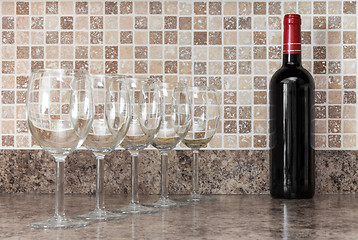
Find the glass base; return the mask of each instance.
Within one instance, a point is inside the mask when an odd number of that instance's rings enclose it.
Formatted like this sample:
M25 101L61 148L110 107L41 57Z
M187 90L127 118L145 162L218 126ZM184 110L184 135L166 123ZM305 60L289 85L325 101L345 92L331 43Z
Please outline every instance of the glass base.
M159 207L166 208L184 207L188 205L187 203L179 203L168 198L160 198L160 199L152 203L142 204L145 206L154 207L161 208Z
M116 210L111 210L111 212L118 213L118 212L126 214L148 214L155 213L159 212L159 210L154 208L144 206L140 204L132 203L129 204L129 205L120 209Z
M99 209L95 209L95 210L90 212L86 214L81 215L74 217L77 219L81 219L91 221L105 221L123 219L127 217L127 216L124 215L119 213L115 213Z
M187 202L205 202L216 201L216 198L211 197L207 196L203 196L199 194L192 194L187 197L179 198L175 198L176 201Z
M47 229L62 228L73 228L84 227L89 225L89 222L84 221L80 220L66 218L60 217L53 217L53 218L46 220L34 223L32 223L29 225L33 228L43 228Z

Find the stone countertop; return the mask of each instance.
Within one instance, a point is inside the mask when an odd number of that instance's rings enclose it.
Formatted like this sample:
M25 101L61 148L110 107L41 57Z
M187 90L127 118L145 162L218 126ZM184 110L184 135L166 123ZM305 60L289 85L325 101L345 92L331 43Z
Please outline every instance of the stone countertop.
M273 199L268 195L216 195L217 201L191 204L186 207L174 209L164 209L155 214L129 216L125 219L105 222L95 222L86 227L75 229L57 229L53 230L31 229L29 223L47 218L53 215L54 201L54 195L50 194L43 195L39 194L0 194L0 239L7 239L143 239L358 239L358 195L318 195L310 200L283 200ZM95 204L95 197L87 195L65 195L65 203L67 216L77 215L92 210ZM106 204L108 209L117 208L127 203L128 197L114 195L106 196ZM141 196L141 202L150 202L159 196L154 195L149 196Z

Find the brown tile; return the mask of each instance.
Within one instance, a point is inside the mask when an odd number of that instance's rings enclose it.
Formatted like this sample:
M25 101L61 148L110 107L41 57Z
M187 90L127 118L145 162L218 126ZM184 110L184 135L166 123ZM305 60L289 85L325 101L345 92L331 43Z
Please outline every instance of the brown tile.
M131 31L121 31L120 34L120 43L123 44L129 44L133 43L133 32Z
M14 17L2 17L2 29L14 29Z
M74 67L73 61L62 61L61 64L61 69L73 69Z
M341 20L341 16L328 16L328 29L341 29L341 25L342 21Z
M191 74L192 72L192 62L188 61L182 61L180 62L179 63L179 74Z
M238 66L239 70L239 74L251 74L251 62L247 61L240 61Z
M206 15L207 11L207 7L206 2L194 2L194 13L197 15Z
M237 51L236 47L224 47L224 59L227 60L236 60L237 58Z
M235 120L228 120L224 121L224 133L237 133L237 124Z
M75 6L75 10L76 14L88 14L88 2L82 1L84 2L80 1L82 2L76 2Z
M281 13L281 2L269 2L269 6L268 11L270 15L280 15Z
M106 1L105 4L105 14L114 14L114 15L118 14L118 3L115 1Z
M270 46L269 49L269 59L281 59L281 46Z
M194 32L194 45L207 45L207 32Z
M131 1L121 1L120 4L120 14L132 14L133 12L133 2Z
M237 117L237 107L235 106L225 106L224 109L224 119L236 119Z
M43 59L44 57L44 47L42 46L35 46L31 47L31 58L34 59Z
M88 47L86 46L76 46L75 49L75 58L78 59L87 59L88 57Z
M14 104L15 102L15 91L11 90L3 90L1 93L2 104Z
M356 57L356 46L343 46L343 58L346 59L355 59Z
M44 61L31 61L31 70L38 69L44 69Z
M329 76L328 84L328 88L331 89L341 89L341 76Z
M16 91L16 103L19 104L26 104L26 95L27 91Z
M252 109L251 111L251 106L243 106L239 107L239 118L242 119L251 119Z
M58 42L59 37L58 35L58 31L49 31L47 32L46 33L46 44L58 44L59 40Z
M326 47L324 46L314 46L313 49L313 53L314 59L326 59Z
M164 34L164 44L177 44L178 42L178 32L176 31L165 31Z
M328 106L328 117L331 118L341 118L341 106L337 105L333 105L335 106Z
M16 2L16 14L19 15L29 15L29 2Z
M61 32L60 40L61 44L73 44L73 32Z
M343 31L343 43L346 44L356 44L356 31Z
M324 106L316 105L314 108L315 118L318 119L325 119L327 117L326 114L326 106Z
M315 104L323 104L327 102L327 95L325 91L315 91Z
M254 47L253 49L254 59L266 59L266 47Z
M252 20L251 22L251 17L239 17L238 20L238 29L250 29L252 28L251 24Z
M314 2L313 3L313 13L316 14L326 14L326 2L322 1L316 1Z
M168 73L173 74L178 72L178 62L176 61L165 61L165 73Z
M267 89L267 77L263 76L255 76L254 79L254 88L257 89Z
M279 17L271 17L271 15L268 19L268 28L271 30L281 30L281 18Z
M194 18L194 29L202 30L207 29L207 17L205 16L197 16L195 17Z
M17 76L16 79L16 88L19 89L27 89L29 80L29 77L27 76Z
M90 19L90 29L103 29L103 17L101 16L91 16Z
M314 16L316 17L313 17L313 29L326 29L326 17L322 16L318 17Z
M341 146L341 135L328 135L328 147L331 148L340 148Z
M192 51L191 47L179 47L179 59L191 59L192 55Z
M203 75L207 74L207 63L205 62L195 62L194 65L194 74L197 75Z
M118 59L118 46L105 46L105 58L108 59Z
M328 64L328 73L331 74L340 74L341 72L341 62L339 61L329 61Z
M227 75L236 74L237 72L237 63L235 62L224 62L224 74Z
M148 27L148 21L147 17L141 16L136 16L135 19L135 24L134 22L135 29L147 29Z
M58 2L56 1L50 1L46 2L46 14L58 14Z
M162 3L159 1L152 1L154 2L150 2L149 6L149 10L150 14L161 14L162 12Z
M32 17L31 20L31 29L43 29L44 27L44 18L42 17Z
M309 31L302 31L301 34L301 43L304 44L311 44L311 32Z
M224 29L227 30L236 30L237 28L237 18L235 17L224 17Z
M254 31L254 45L265 45L266 43L266 32L258 31Z
M222 3L220 2L209 2L209 14L212 15L221 15L222 9L221 11L222 7Z
M239 120L239 133L250 133L252 130L251 121L249 120Z
M254 141L254 148L266 148L267 144L266 136L264 135L254 135L253 139Z
M116 61L106 61L105 64L105 73L117 73L118 71L118 62Z
M314 61L314 68L313 73L316 74L326 74L326 61Z
M162 44L163 42L163 35L162 31L150 31L149 38L150 45L151 44Z
M239 2L239 15L250 15L252 12L252 2Z
M61 17L60 19L61 29L73 29L73 18L72 16L70 17Z
M343 13L346 14L356 14L356 1L344 1L343 4Z
M237 95L236 91L225 91L224 94L224 104L236 104L237 102Z
M7 147L14 147L14 136L10 135L3 135L2 138L2 146Z
M222 39L221 32L209 32L209 44L212 45L221 45L222 43Z
M346 89L355 89L356 87L356 76L344 76L343 79L343 87Z
M15 42L15 35L13 31L3 31L2 34L2 43L5 44L14 44Z
M182 30L191 30L192 28L192 18L190 17L179 17L179 29Z
M344 91L343 102L345 104L356 104L356 92L354 91Z
M14 74L15 72L15 62L13 61L2 61L2 73L5 74Z
M254 14L257 15L266 15L266 2L254 2Z
M194 86L207 86L207 78L205 77L194 77Z
M135 49L135 58L139 59L143 59L148 58L148 48L145 46L136 46Z
M328 120L328 132L331 133L341 133L341 120Z
M167 29L176 29L177 27L177 17L175 16L165 16L164 19L164 28Z
M222 81L221 77L209 77L209 86L215 88L213 89L221 90L222 88Z
M135 73L147 73L148 69L148 62L146 61L135 61Z
M266 104L267 102L267 95L266 91L254 91L254 104Z

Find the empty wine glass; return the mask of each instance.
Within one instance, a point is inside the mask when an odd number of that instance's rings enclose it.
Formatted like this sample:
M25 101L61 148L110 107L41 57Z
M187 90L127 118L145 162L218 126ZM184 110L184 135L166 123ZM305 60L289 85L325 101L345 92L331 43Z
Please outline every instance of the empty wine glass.
M192 173L192 192L190 196L184 201L208 201L214 199L208 198L203 198L199 193L199 180L198 176L199 170L199 160L198 156L200 148L206 147L216 132L218 125L220 117L220 113L219 98L218 94L214 88L202 86L200 87L193 87L189 89L191 99L192 115L192 125L189 131L185 137L184 136L183 142L185 145L193 150ZM177 200L183 200L182 198Z
M116 74L100 74L96 75L89 75L92 81L93 91L93 99L95 112L92 127L84 143L84 146L95 154L97 161L96 184L96 206L95 210L83 215L77 216L77 218L88 220L109 220L125 218L126 216L122 214L109 212L105 210L104 197L104 159L105 155L113 150L123 139L128 129L130 121L130 105L128 87L124 79L124 77ZM110 84L112 84L112 89L111 94L107 91ZM108 126L110 124L110 129Z
M183 84L173 83L161 83L162 99L162 110L163 114L162 121L159 131L151 144L160 151L161 155L161 194L160 199L150 204L145 204L146 206L161 207L177 207L186 206L186 203L179 203L169 199L168 192L168 155L171 150L175 148L178 143L183 140L189 129L191 122L191 108L189 94L187 87Z
M92 123L93 112L92 91L88 73L80 70L60 70L46 69L44 70L36 70L32 72L29 83L27 95L27 120L30 132L39 145L55 157L56 161L56 197L55 214L53 218L39 222L31 223L31 227L36 228L63 228L80 227L88 225L90 223L80 220L69 219L65 216L64 201L64 167L66 156L80 146L86 138Z
M159 129L162 117L161 116L161 104L160 87L158 81L152 80L128 77L127 79L130 90L131 109L132 117L130 125L126 135L120 145L125 149L129 151L131 155L131 197L130 204L127 206L118 210L110 210L114 212L120 212L130 214L137 214L158 212L159 210L141 205L139 204L138 191L138 152L148 146L153 140L155 135ZM110 87L109 92L114 91Z

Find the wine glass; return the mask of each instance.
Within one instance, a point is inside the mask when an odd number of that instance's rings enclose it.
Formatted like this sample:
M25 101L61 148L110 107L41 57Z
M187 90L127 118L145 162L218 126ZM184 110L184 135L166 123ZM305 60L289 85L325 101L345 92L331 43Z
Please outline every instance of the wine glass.
M128 87L124 79L124 77L116 74L99 74L97 75L89 75L92 81L94 105L95 112L92 127L86 139L83 144L86 148L92 151L96 157L97 161L96 184L96 207L94 211L75 217L80 219L101 221L102 220L109 220L125 218L126 216L122 214L109 212L105 210L104 197L104 159L105 155L113 150L123 139L128 129L130 121L130 105ZM110 84L112 85L112 91L110 95L107 90ZM110 124L110 129L108 126Z
M66 156L80 146L86 138L92 123L93 117L93 112L92 91L88 73L81 70L65 70L44 69L33 71L30 78L27 95L27 103L26 107L27 115L27 120L30 132L39 145L45 150L52 154L56 160L56 196L55 215L50 219L30 224L32 228L63 228L80 227L88 225L90 223L80 220L70 219L65 216L64 201L64 167Z
M186 206L186 203L179 203L169 199L168 192L168 155L171 150L175 148L178 143L183 140L189 129L191 122L191 108L189 94L186 85L178 83L161 83L162 99L162 105L163 119L159 131L151 144L160 151L161 155L161 194L160 199L150 204L145 204L146 206L159 207L177 207Z
M217 129L220 117L220 112L219 97L217 91L211 87L202 86L198 87L193 87L189 89L190 95L192 102L192 125L189 131L182 141L187 147L191 148L193 153L192 170L192 194L184 201L192 201L196 202L201 201L209 201L214 199L208 198L203 198L199 193L199 181L198 177L199 167L199 160L198 156L200 148L205 148L215 134ZM177 200L183 200L182 198Z
M110 210L113 212L120 212L130 214L154 213L160 210L144 206L139 204L138 191L138 153L152 142L159 129L162 118L160 88L158 81L154 80L127 77L129 88L131 104L131 109L132 117L130 125L126 135L120 145L125 149L129 151L131 155L131 197L130 204L123 208L116 210ZM114 91L110 87L109 92Z

